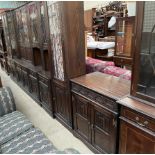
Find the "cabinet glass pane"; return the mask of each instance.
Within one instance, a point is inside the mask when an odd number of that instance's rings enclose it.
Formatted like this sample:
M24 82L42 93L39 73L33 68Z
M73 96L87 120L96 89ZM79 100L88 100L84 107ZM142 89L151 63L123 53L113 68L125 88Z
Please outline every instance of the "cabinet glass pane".
M147 1L144 6L144 14L143 25L141 41L140 61L140 69L138 87L138 92L142 93L155 98L155 2Z
M22 36L23 34L23 39L24 43L27 43L25 45L26 47L29 46L29 40L28 31L27 18L27 13L26 8L22 8L22 21L23 27L23 31Z
M132 17L127 17L117 20L117 25L116 42L117 40L116 47L116 55L122 56L126 56L130 57L131 56L132 44L133 31L134 25L134 18Z
M2 17L3 27L5 40L7 49L8 55L11 56L11 51L10 40L9 35L8 24L6 15L3 15Z
M17 23L16 28L17 26L18 34L17 32L19 42L23 42L23 36L22 38L23 29L22 16L21 11L19 10L17 11L16 12L16 17Z
M55 78L59 79L60 80L64 81L64 72L63 61L62 44L62 25L61 6L61 2L53 2L49 1L47 2L48 8L49 21L50 35L51 43L53 54L54 70L54 74Z
M45 22L46 24L45 10L45 3L47 2L42 2L44 1L40 2L40 9L41 21L41 25L42 35L43 33L42 39L44 43L47 43L47 39L46 32L47 34L46 30L46 26Z
M37 33L38 30L37 23L38 25L37 20L37 7L35 3L29 6L30 21L30 25L32 34L32 40L33 42L37 42L38 40L38 31Z
M17 49L16 48L16 43L15 34L16 36L15 31L14 22L14 18L13 14L14 16L13 12L11 12L7 13L7 15L8 27L9 31L10 41L12 49L13 50Z

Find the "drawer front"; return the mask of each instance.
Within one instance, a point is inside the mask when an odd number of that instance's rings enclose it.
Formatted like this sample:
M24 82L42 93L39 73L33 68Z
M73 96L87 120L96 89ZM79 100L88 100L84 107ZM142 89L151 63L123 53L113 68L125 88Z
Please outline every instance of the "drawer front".
M120 65L132 65L132 59L130 58L126 58L114 57L114 60L115 64Z
M99 93L93 92L93 91L83 87L77 84L73 83L72 84L72 92L74 92L78 94L83 96L89 100L94 101L92 102L98 103L103 106L113 111L117 112L118 110L118 104L115 102L116 101L103 95L97 94Z
M148 129L154 132L155 132L155 121L152 119L148 117L147 116L140 113L136 112L135 111L125 107L122 107L121 111L121 115L128 119L133 121L139 125L140 126Z
M39 76L39 81L40 81L46 85L49 85L49 79L41 76Z
M126 122L126 120L122 120L121 118L120 125L120 130L119 147L119 154L154 154L155 152L155 136L151 135L143 130L142 130L136 127L138 126L131 123Z

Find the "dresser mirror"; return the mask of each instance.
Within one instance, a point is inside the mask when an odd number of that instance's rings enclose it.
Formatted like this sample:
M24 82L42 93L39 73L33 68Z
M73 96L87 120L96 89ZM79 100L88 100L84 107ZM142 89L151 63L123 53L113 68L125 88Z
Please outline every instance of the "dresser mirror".
M133 89L134 94L138 95L138 96L146 99L154 103L155 97L155 2L151 1L146 1L148 2L137 2L140 3L141 9L139 7L138 9L139 13L138 15L142 15L144 19L138 20L138 16L137 17L137 33L136 46L135 51L136 53L135 60L137 59L137 62L135 61L135 67L134 71L135 73L133 82L134 84ZM137 75L137 79L136 77Z

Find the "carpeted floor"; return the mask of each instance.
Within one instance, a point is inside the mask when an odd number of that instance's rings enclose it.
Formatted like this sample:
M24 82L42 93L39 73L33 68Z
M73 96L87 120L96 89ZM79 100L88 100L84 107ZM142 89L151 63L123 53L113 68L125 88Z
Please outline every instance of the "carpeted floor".
M55 146L56 147L62 151L65 149L70 148L77 151L82 154L92 154L92 153L82 141L73 136L73 134L69 131L55 119L52 118L32 99L14 82L11 79L5 72L0 69L0 75L2 79L2 82L3 86L9 86L11 89L13 93L15 99L16 105L18 110L25 114L30 121L37 127L41 129L42 131Z

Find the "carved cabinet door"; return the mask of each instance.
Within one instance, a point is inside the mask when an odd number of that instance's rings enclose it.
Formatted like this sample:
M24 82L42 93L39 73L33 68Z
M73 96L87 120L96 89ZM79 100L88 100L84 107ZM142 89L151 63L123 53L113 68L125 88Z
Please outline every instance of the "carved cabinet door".
M93 106L95 107L91 108L91 121L92 139L92 145L98 150L103 153L116 153L116 146L117 128L117 115L112 113L108 111L103 108L97 106Z
M82 138L89 142L91 142L91 138L90 121L90 106L89 101L77 95L73 94L72 99L73 103L74 115L74 128L76 129L74 129L81 137Z
M145 132L145 129L141 129L136 125L133 124L135 123L129 123L123 120L121 120L120 131L120 140L119 153L128 154L154 154L155 152L155 135L151 132Z

